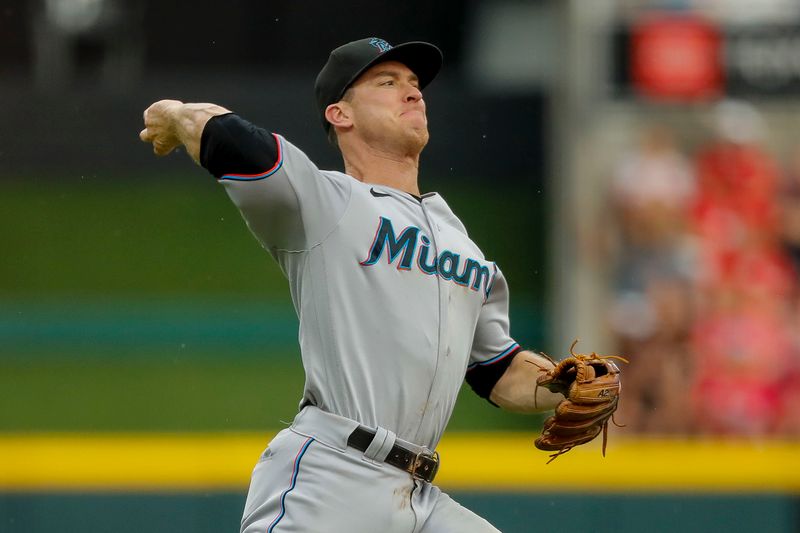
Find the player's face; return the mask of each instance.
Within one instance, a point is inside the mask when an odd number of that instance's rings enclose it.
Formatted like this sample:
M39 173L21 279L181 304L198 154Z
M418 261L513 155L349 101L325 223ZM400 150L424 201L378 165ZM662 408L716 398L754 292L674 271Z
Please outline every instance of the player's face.
M366 71L352 86L353 91L350 103L354 128L362 138L371 144L378 142L418 152L428 143L428 133L425 102L422 97L417 76L404 64L393 61L376 64Z

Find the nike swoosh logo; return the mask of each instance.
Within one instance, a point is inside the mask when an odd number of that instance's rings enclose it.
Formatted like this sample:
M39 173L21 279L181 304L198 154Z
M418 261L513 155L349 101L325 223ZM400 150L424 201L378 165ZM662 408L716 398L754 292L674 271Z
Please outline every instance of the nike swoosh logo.
M391 195L387 193L381 193L374 190L374 188L370 188L370 193L375 197L390 197Z

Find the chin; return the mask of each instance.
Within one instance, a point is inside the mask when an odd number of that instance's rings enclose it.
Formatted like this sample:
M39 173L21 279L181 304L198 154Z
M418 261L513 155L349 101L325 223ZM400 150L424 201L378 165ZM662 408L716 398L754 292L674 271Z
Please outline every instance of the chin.
M429 140L429 134L427 130L425 130L424 134L421 138L420 140L421 144L421 148L424 148L427 144Z
M408 134L406 138L406 144L414 150L420 153L427 144L429 139L429 134L427 128L423 128L421 129L415 129Z

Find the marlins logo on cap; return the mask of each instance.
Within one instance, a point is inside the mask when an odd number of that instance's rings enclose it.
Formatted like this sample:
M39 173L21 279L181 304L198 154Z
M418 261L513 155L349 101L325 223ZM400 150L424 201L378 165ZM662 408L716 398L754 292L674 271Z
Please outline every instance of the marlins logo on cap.
M391 44L384 40L379 38L373 38L369 40L369 44L377 48L382 52L385 52L393 48Z

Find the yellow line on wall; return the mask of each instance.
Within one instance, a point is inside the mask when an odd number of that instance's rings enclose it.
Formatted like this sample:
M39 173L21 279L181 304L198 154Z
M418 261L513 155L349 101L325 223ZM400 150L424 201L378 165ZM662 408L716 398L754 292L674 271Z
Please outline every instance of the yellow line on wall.
M270 436L241 434L181 434L173 435L153 434L55 435L0 435L0 490L134 490L138 491L169 490L240 489L247 486L250 472Z
M441 484L457 488L470 489L476 486L500 490L610 492L615 491L660 492L692 491L711 492L800 492L800 443L775 441L623 439L616 436L609 442L606 457L602 456L599 440L575 449L547 464L548 454L533 448L531 435L507 434L502 436L490 435L455 436L447 441ZM458 467L450 469L444 466L451 462Z
M609 444L607 457L602 458L598 442L575 449L546 466L548 454L535 449L531 443L535 435L513 433L466 434L455 433L445 437L439 448L443 463L436 483L447 489L474 490L617 492L800 492L800 443L777 441L624 439L615 435ZM27 435L0 434L0 491L37 491L60 490L91 491L143 491L246 490L252 468L271 435L247 434L40 434Z

